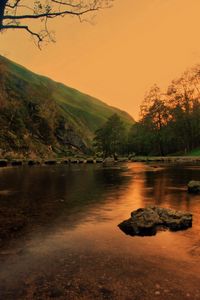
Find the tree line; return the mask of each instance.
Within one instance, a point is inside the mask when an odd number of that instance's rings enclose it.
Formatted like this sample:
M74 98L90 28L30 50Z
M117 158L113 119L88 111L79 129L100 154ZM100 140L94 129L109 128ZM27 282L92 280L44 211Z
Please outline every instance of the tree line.
M186 154L196 148L200 147L200 64L183 73L181 77L172 81L164 93L157 85L152 86L146 94L140 108L140 116L139 121L134 124L131 128L127 129L117 115L111 116L103 127L96 132L94 143L95 150L101 152L104 156L111 155L130 155L134 154L139 155L168 155L175 154L179 155Z

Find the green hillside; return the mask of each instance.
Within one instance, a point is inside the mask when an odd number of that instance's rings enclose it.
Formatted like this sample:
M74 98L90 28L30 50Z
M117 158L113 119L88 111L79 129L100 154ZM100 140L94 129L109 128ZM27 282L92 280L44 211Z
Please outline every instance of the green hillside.
M63 154L70 149L86 152L91 147L91 143L95 130L99 128L112 114L117 113L128 127L135 121L126 113L116 108L112 107L97 99L43 76L38 75L15 63L9 60L4 57L0 56L0 133L0 155L11 152L29 155L47 155L55 152Z

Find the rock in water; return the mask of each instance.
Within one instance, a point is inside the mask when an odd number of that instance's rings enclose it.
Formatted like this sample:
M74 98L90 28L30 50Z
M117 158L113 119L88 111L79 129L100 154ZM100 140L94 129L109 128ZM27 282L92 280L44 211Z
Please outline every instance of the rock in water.
M103 163L108 165L112 164L111 165L115 163L115 159L111 157L108 157L104 159Z
M118 225L121 230L125 233L132 236L138 235L139 236L151 236L156 234L158 230L168 229L172 231L184 230L192 226L192 214L187 212L178 211L170 209L154 206L150 206L146 208L140 208L136 210L131 213L131 218L122 222Z
M195 181L193 180L189 182L188 185L188 192L191 193L197 194L200 193L200 181Z

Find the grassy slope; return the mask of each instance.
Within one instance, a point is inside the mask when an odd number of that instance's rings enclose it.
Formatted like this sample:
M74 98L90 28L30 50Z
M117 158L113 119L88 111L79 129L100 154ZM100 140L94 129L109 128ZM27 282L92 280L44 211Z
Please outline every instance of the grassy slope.
M84 136L84 139L90 141L93 136L95 130L97 129L106 121L108 117L115 113L119 115L127 126L130 126L135 121L127 113L116 108L112 107L101 101L86 94L82 93L75 89L69 87L65 85L54 81L44 76L40 76L13 62L1 56L0 57L0 61L4 63L8 68L10 73L15 76L41 89L42 88L50 90L52 94L53 98L59 105L63 115L75 126L77 131Z

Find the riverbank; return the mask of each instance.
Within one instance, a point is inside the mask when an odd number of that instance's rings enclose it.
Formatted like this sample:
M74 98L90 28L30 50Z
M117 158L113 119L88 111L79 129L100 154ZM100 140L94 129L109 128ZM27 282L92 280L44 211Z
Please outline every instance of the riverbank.
M12 160L0 159L0 167L19 166L27 165L31 166L38 165L48 165L67 164L71 164L96 163L103 163L104 161L103 159L97 158L66 158L62 159L56 159L40 160L42 159L35 160L29 159L31 160L23 159L16 159Z
M193 162L200 162L200 156L136 156L131 159L132 162L169 162L176 163Z
M19 166L27 165L31 166L36 165L47 165L68 164L86 164L107 163L132 162L154 162L175 163L196 163L200 162L200 156L136 156L131 158L125 157L121 157L115 160L111 158L105 158L107 159L99 158L92 158L94 157L86 158L73 158L53 159L45 160L39 159L35 160L31 159L16 159L10 160L4 159L0 159L0 167Z

